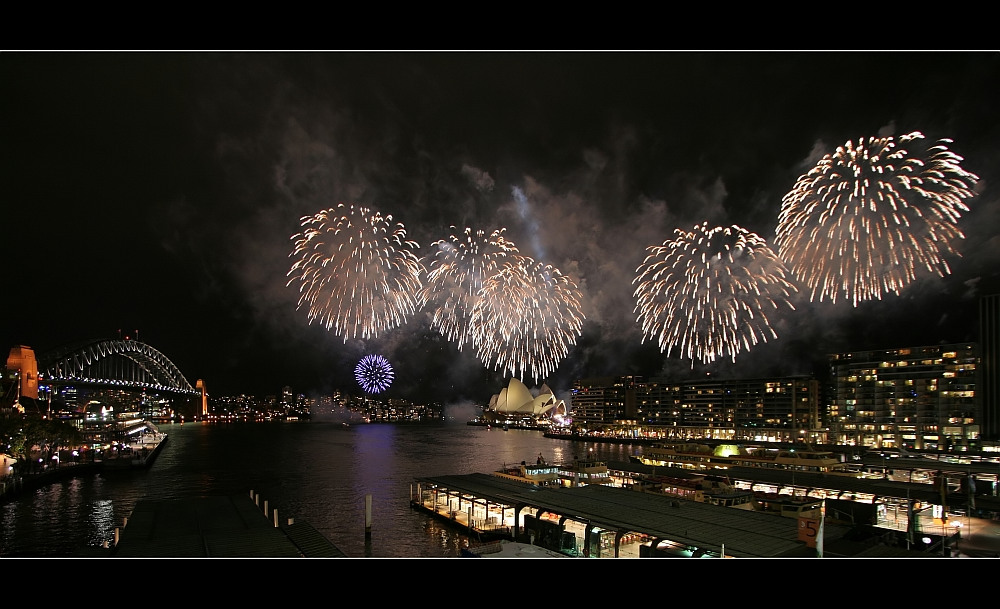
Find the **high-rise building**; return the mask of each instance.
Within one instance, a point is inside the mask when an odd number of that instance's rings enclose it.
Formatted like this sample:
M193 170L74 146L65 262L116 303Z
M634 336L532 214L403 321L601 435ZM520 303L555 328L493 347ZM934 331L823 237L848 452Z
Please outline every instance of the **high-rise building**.
M637 390L638 418L641 423L678 428L698 436L776 441L821 440L818 381L809 376L792 376L748 379L728 379L710 378L681 381L662 379L652 379Z
M825 442L826 438L820 415L819 384L813 377L803 376L744 379L722 379L710 378L679 381L663 379L644 380L640 377L604 377L578 380L573 387L572 406L574 423L592 426L600 424L634 429L638 433L663 437L705 437L748 440Z
M840 353L830 355L830 376L834 391L827 415L831 442L841 444L932 450L966 450L979 448L981 424L976 394L978 349L975 342Z
M979 318L980 364L978 371L977 385L981 416L980 428L983 439L995 442L1000 440L1000 294L984 296L980 299Z
M617 424L624 420L635 419L636 407L636 387L642 384L642 378L635 376L624 376L620 377L599 377L575 380L570 402L574 422L583 425L610 425Z

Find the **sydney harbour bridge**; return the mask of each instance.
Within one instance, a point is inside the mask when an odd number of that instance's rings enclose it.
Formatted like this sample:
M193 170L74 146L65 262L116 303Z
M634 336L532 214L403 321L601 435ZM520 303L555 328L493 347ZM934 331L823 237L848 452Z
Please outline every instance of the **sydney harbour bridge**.
M90 393L118 390L132 394L137 393L160 397L165 400L189 405L187 409L194 415L205 414L207 397L203 382L199 379L194 386L167 356L152 346L137 340L120 339L98 339L76 342L39 354L37 358L37 371L39 398L51 402L64 389L70 387Z

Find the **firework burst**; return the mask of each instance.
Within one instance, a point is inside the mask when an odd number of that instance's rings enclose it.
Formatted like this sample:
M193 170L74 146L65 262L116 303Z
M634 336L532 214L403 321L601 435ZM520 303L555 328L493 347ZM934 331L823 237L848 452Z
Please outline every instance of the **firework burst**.
M943 276L951 271L942 255L960 255L952 245L965 237L956 225L962 212L970 211L963 200L974 196L972 189L979 177L960 168L962 158L947 149L948 139L929 144L921 133L915 132L897 138L885 137L849 142L819 161L783 198L775 240L778 252L794 276L809 288L811 300L844 296L857 306L860 301L879 299L886 293L898 294L923 270Z
M341 205L301 219L302 231L292 236L294 247L291 255L295 260L290 269L288 286L298 281L300 295L297 308L307 308L309 323L317 321L344 338L369 338L400 325L423 304L419 299L423 266L413 251L419 249L418 243L406 240L406 233L402 224L391 225L392 217L360 206Z
M358 383L366 393L375 394L385 391L393 381L394 375L393 370L387 359L381 355L375 354L370 354L361 359L355 369L355 376Z
M487 365L512 376L521 377L529 373L536 381L549 375L566 355L581 333L583 315L576 284L554 267L520 255L510 255L497 272L486 279L471 314L470 323L472 338L479 358Z
M517 248L503 236L504 229L496 230L489 234L484 231L465 228L463 236L452 235L446 240L439 240L431 245L437 249L433 261L429 264L425 283L419 298L425 302L431 316L430 325L445 337L457 344L459 350L472 341L471 326L472 310L479 299L485 280L497 273L500 265L507 255L517 252Z
M643 340L654 339L668 355L675 347L684 357L709 363L727 354L734 360L741 351L777 335L766 315L784 305L794 309L788 298L796 288L786 280L784 266L762 238L737 226L709 228L703 224L690 231L674 230L676 237L658 246L647 247L648 256L637 269L635 297L637 301L636 311L643 330Z

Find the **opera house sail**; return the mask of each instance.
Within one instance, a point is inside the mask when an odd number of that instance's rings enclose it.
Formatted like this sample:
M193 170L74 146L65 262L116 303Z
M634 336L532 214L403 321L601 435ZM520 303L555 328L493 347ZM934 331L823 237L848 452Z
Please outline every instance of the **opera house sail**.
M544 383L540 388L537 395L533 395L526 385L516 378L511 378L507 387L491 397L488 407L484 410L482 421L489 424L508 425L523 427L549 427L567 415L567 408L564 401L556 398L552 390Z

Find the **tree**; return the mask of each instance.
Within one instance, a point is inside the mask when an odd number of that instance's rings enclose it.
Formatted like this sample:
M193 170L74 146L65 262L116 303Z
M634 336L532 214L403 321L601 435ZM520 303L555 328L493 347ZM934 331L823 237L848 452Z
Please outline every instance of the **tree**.
M63 421L43 418L39 413L29 413L22 414L16 413L0 418L0 436L6 449L17 459L19 464L27 463L31 458L32 449L37 445L43 458L48 458L62 447L75 447L82 443L82 432L74 426Z

